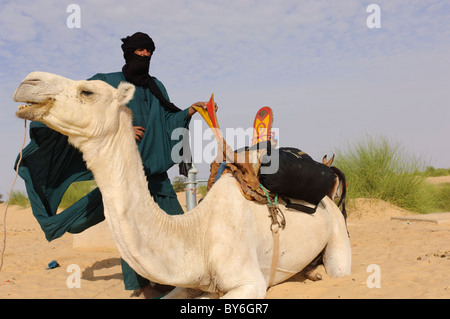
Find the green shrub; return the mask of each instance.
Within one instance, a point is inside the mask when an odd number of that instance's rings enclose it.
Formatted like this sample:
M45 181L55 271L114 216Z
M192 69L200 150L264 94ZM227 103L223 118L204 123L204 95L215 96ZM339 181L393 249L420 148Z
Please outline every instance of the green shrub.
M9 201L9 205L17 205L23 208L31 207L30 206L30 202L28 198L26 193L19 191L13 191L10 197Z
M342 149L336 150L336 160L334 164L344 172L349 183L348 192L348 198L355 198L361 197L382 199L409 210L423 213L427 212L435 206L435 187L427 183L424 175L419 173L425 168L423 162L410 154L400 143L394 143L383 137L373 137L367 136Z
M436 185L436 205L435 205L438 211L449 212L450 212L450 183L446 183L441 185Z
M63 197L59 206L60 208L65 209L69 207L91 191L96 187L95 181L85 181L79 182L72 183L66 191ZM25 192L17 191L12 191L11 198L9 204L12 205L17 205L24 208L30 207L30 202Z
M60 208L65 209L69 207L97 187L95 181L81 181L83 182L78 182L72 183L66 191L63 197L59 206Z
M207 193L207 186L205 185L199 185L201 186L197 186L197 190L198 194L200 194L203 198Z
M425 170L425 171L422 172L423 175L427 177L435 177L446 176L450 175L450 169L440 168L437 169L432 166L427 166Z
M177 192L181 192L185 190L185 178L181 176L177 176L179 177L175 177L173 182L172 185L176 193Z

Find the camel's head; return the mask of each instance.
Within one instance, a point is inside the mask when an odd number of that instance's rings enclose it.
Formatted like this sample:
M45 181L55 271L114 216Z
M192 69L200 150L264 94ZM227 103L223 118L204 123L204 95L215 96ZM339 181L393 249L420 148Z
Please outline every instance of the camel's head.
M53 74L41 72L31 72L22 82L15 92L13 97L16 102L25 102L26 104L20 105L16 114L19 118L42 122L51 128L70 137L96 137L118 129L119 112L129 110L123 106L132 99L135 89L133 85L128 83L121 83L117 89L102 81L75 81Z

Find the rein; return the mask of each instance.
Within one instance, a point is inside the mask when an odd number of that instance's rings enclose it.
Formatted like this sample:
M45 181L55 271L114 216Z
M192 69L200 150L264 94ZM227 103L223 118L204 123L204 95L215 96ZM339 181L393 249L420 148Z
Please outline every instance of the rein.
M2 270L4 261L4 255L6 248L6 237L7 239L6 231L7 233L6 221L7 213L14 186L18 177L20 164L22 160L22 155L26 140L27 128L27 122L28 121L24 120L24 136L22 146L21 146L19 159L16 168L16 172L15 177L12 184L9 195L6 205L4 213L3 222L3 248L1 252L0 263L0 271Z

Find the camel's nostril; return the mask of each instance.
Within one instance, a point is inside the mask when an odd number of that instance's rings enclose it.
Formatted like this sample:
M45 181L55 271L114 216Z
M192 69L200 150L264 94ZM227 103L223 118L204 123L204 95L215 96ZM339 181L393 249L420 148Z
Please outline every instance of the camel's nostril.
M22 84L36 85L37 84L41 82L41 80L39 79L27 79L23 81Z

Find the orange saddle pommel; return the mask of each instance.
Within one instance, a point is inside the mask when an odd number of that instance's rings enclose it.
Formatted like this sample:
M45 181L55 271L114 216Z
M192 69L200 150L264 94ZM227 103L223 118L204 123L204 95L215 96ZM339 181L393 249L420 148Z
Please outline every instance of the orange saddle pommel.
M267 106L265 106L258 111L255 117L253 127L253 132L252 145L255 145L261 142L269 141L271 136L271 132L273 120L273 112L271 108Z

